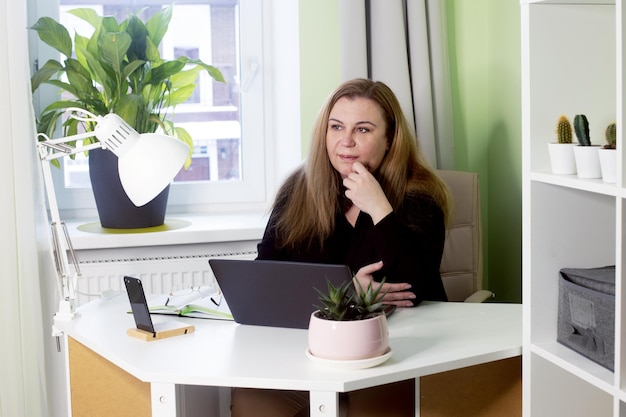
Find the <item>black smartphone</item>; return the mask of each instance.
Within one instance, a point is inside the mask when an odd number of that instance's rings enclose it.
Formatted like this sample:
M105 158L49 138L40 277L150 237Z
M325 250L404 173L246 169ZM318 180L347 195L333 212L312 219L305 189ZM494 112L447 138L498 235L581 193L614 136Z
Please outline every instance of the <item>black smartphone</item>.
M131 306L131 308L137 328L154 334L155 332L146 300L144 291L141 280L133 277L125 276L124 281Z

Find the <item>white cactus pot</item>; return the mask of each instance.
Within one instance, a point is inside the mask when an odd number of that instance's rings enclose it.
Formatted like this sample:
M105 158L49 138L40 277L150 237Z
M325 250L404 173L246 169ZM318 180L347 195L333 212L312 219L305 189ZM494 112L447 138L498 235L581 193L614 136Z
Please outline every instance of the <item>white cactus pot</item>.
M576 165L574 155L574 144L559 143L553 142L555 143L548 143L548 149L551 165L552 173L557 174L576 174Z
M602 177L603 181L607 183L616 183L616 157L617 153L616 149L606 149L602 148L598 150L598 154L599 158Z
M577 173L579 178L585 178L589 179L600 178L602 177L599 158L598 154L599 146L574 146L574 153L576 164Z

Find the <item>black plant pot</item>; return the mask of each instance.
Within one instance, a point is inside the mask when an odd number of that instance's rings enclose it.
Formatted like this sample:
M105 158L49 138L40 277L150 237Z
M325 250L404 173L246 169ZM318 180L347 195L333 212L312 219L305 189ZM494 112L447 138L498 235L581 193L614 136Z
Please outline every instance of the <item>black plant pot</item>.
M137 208L127 196L121 184L118 171L118 157L108 150L96 149L89 151L89 169L91 182L101 226L105 228L122 229L145 228L163 225L164 221L169 191L169 186L164 189L158 196L143 206Z

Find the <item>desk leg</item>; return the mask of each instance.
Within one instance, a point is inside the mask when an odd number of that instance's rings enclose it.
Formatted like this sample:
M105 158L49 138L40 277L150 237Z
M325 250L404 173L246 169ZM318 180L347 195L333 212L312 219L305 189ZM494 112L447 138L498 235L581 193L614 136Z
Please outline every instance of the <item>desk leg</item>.
M338 411L339 409L339 396L337 392L317 391L310 391L310 417L339 417Z
M176 398L176 385L169 383L151 383L151 395L152 417L176 417L177 413Z
M415 391L414 395L415 401L415 417L420 417L420 403L421 399L420 382L420 378L418 377L416 378L415 379Z

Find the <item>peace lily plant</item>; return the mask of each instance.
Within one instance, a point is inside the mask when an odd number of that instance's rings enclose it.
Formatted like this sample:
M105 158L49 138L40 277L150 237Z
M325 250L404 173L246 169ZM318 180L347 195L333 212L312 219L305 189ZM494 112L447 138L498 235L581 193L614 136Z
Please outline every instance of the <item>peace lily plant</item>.
M157 12L144 23L136 14L131 14L119 24L113 16L100 16L92 8L75 8L68 12L88 23L95 29L90 38L75 33L73 41L66 27L49 17L41 17L31 28L36 31L41 40L61 53L65 58L61 61L50 59L31 78L33 94L43 84L50 84L69 94L71 98L62 98L50 104L42 110L37 119L37 131L51 137L64 113L70 108L81 108L100 116L113 112L122 118L139 133L153 133L159 130L168 135L177 137L190 146L190 153L184 168L189 168L193 146L192 138L184 128L174 125L171 116L175 106L186 101L194 91L198 74L205 69L214 80L224 82L224 78L218 69L199 60L182 56L174 60L163 60L158 49L172 17L172 5ZM64 136L74 135L82 130L93 131L94 125L74 118L66 118L62 123ZM84 140L89 142L97 140L90 138Z

